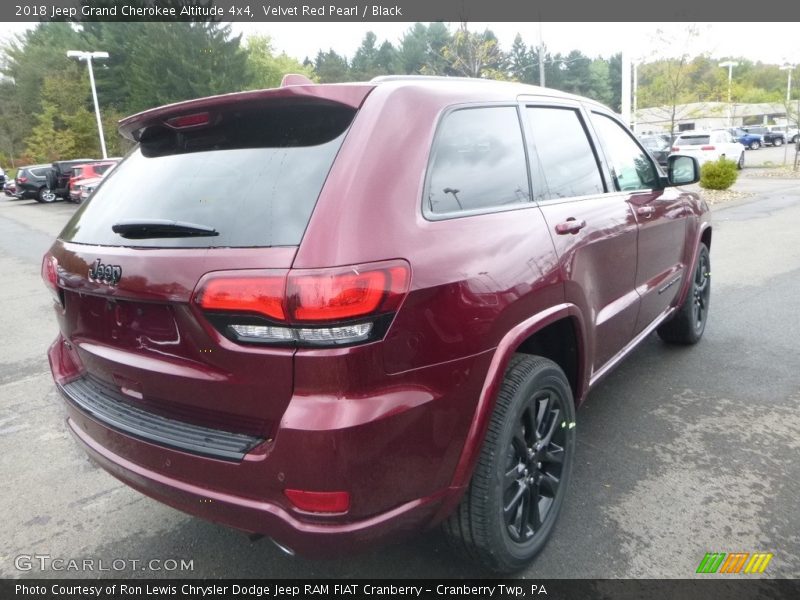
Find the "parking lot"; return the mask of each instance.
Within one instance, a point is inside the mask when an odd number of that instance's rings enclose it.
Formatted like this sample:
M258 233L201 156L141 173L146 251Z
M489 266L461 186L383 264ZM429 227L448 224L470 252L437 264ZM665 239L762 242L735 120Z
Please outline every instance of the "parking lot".
M690 348L667 347L654 335L594 390L578 414L578 446L571 488L555 534L546 549L522 577L571 578L690 578L706 552L773 552L766 577L800 578L800 382L798 298L800 294L800 180L745 178L736 186L753 195L714 209L711 318L702 343ZM435 532L368 554L328 561L312 561L288 557L266 540L253 543L240 533L184 515L136 493L90 463L66 431L61 403L52 384L44 352L57 333L49 294L39 279L40 258L77 206L64 203L40 204L0 197L0 332L0 453L5 490L2 501L0 577L195 577L304 578L477 577L474 568L456 559ZM81 560L125 561L124 567L110 571L57 571L18 557L36 555ZM766 148L746 153L748 167L756 161L782 163L784 148ZM191 562L184 570L164 569L167 560Z
M795 151L795 146L791 144L776 147L772 146L763 146L756 150L747 150L745 157L745 167L754 167L784 165L792 166L794 161Z

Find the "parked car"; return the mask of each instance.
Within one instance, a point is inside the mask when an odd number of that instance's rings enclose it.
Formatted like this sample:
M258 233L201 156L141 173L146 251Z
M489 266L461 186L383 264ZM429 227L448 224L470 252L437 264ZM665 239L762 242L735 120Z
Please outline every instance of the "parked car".
M786 142L786 136L784 132L767 126L745 126L741 128L749 134L755 134L761 136L765 144L776 146L780 146Z
M3 185L3 191L7 196L16 197L16 189L15 180L11 178L7 178Z
M463 552L500 573L527 566L553 531L570 479L576 444L575 411L595 384L654 330L667 342L692 345L702 337L708 315L711 227L707 205L695 194L673 187L698 181L697 158L670 156L665 176L618 116L599 102L520 84L449 78L389 77L366 83L296 85L188 101L142 112L119 122L122 135L140 144L75 214L43 258L42 275L53 296L60 333L48 352L53 376L67 406L69 429L94 461L137 490L200 517L268 536L290 553L334 555L439 523ZM218 173L237 172L237 195L218 183Z
M95 162L95 159L83 158L85 159L61 160L53 162L50 170L47 174L47 183L51 190L59 197L65 199L69 199L69 184L73 167L84 164Z
M57 198L47 183L47 174L51 168L49 164L38 164L19 168L15 179L16 191L16 196L21 199L32 198L45 203L54 202Z
M104 178L102 177L89 178L82 181L78 185L77 196L74 202L83 203L88 199L102 180Z
M643 146L647 149L660 165L667 167L667 160L670 153L672 140L671 136L667 134L652 134L648 135L640 135L639 139Z
M117 164L118 160L101 161L80 165L73 167L71 176L69 182L69 200L73 202L81 202L82 198L81 187L85 185L89 180L96 180L98 179Z
M684 155L696 157L701 165L706 162L715 161L723 157L737 162L738 169L743 169L745 162L745 146L738 142L727 130L693 131L685 132L678 136L673 143L670 156L677 155Z
M782 131L787 140L793 144L797 144L797 142L800 142L800 130L797 129L797 127L791 127L782 126L774 128L779 131Z
M760 134L750 133L743 129L739 128L732 128L728 130L735 140L746 148L752 150L758 150L764 143L763 137Z
M6 175L3 169L1 167L0 170L0 186L4 186L6 182Z

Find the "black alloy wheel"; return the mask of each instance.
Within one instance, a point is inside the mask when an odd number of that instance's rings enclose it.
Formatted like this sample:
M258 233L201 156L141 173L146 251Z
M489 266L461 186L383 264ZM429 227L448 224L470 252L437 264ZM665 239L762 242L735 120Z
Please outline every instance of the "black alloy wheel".
M567 430L563 423L563 399L555 390L543 390L527 400L518 418L516 431L507 450L503 496L503 513L506 529L511 540L520 544L528 543L542 528L549 515L559 491L564 463Z
M470 484L458 507L443 525L443 530L454 549L463 556L496 573L512 573L526 567L543 548L553 531L564 499L571 471L575 446L575 411L571 387L563 370L553 361L539 356L516 354L511 360L506 372Z
M691 286L682 304L672 318L658 327L657 333L665 342L680 344L695 344L701 339L707 323L710 303L710 257L708 247L702 242L698 249L696 264L692 275Z

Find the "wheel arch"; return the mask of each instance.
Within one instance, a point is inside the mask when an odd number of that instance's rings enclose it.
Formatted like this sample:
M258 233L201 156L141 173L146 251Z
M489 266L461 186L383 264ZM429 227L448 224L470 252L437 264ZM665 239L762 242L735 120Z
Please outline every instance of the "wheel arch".
M483 443L502 381L512 357L518 353L539 355L552 360L564 370L571 387L576 407L580 405L588 392L589 384L586 346L588 342L582 313L576 305L564 303L532 316L511 329L497 346L485 378L469 430L449 487L449 491L431 524L437 523L447 517L457 505L468 485ZM562 336L567 336L568 343L564 345Z

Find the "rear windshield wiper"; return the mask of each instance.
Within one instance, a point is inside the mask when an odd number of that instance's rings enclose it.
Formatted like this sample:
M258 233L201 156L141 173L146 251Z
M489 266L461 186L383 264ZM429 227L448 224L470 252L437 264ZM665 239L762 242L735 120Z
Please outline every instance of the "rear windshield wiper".
M127 239L136 239L182 237L216 236L220 234L214 228L199 224L161 219L138 219L121 221L111 226L112 231Z

